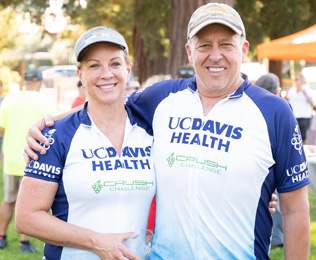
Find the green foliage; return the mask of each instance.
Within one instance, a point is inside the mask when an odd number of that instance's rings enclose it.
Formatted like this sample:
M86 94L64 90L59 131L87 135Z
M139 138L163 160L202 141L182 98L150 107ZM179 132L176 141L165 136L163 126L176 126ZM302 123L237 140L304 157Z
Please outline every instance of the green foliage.
M11 49L15 47L17 42L18 34L18 26L17 22L15 18L17 13L9 8L1 10L0 11L0 18L1 16L0 22L0 26L1 30L0 31L0 54L5 52L9 49Z
M311 222L315 223L312 225L314 225L313 227L316 234L316 197L311 191L310 189L309 192L309 196L310 212L310 216ZM316 236L314 239L315 245L316 243Z
M20 81L20 75L16 72L11 70L18 65L18 59L15 55L10 55L11 50L17 46L19 42L18 26L16 18L16 12L10 8L2 9L0 7L0 29L1 27L0 34L0 79L2 80L4 89L4 93L8 91L8 87L11 83Z
M139 30L145 43L145 51L150 54L151 58L155 57L159 54L160 55L162 54L157 52L162 48L157 47L162 45L168 48L168 42L167 40L169 36L169 17L171 5L170 4L170 0L162 0L158 1L146 0L138 1L138 2L135 8L135 25ZM181 30L184 28L178 28Z
M83 26L84 30L86 30L96 26L106 26L118 30L125 38L130 48L131 53L132 51L132 46L134 18L133 13L134 10L133 5L133 0L87 0L87 6L84 8L76 3L78 1L71 0L63 6L66 13L71 16L72 22L73 24L77 24Z
M71 17L72 24L79 25L79 29L77 34L62 33L62 37L70 37L75 40L81 32L92 27L102 25L115 28L124 35L132 53L133 34L136 28L141 34L144 44L145 51L153 60L157 55L161 55L161 46L164 46L165 52L168 48L169 36L169 17L171 5L169 0L161 0L157 1L147 0L86 0L87 6L83 8L78 0L62 0L64 13ZM266 40L273 39L288 35L297 32L310 26L316 23L316 17L313 12L316 10L316 0L284 0L280 1L270 0L245 0L241 1L236 0L234 6L241 15L245 24L248 39L250 43L250 56L256 56L256 46ZM2 0L0 3L0 10L8 6L20 12L30 12L34 20L39 24L41 23L41 16L49 5L50 0ZM1 50L3 39L9 39L5 45L13 47L12 37L0 37L0 50ZM2 30L2 33L12 33L12 30ZM2 19L1 23L5 23L8 19ZM179 30L184 30L187 28L179 28Z
M49 5L49 0L26 0L28 1L22 0L4 0L0 2L0 8L2 7L3 8L10 7L18 12L27 12L31 14L33 20L40 24L41 20L41 16Z
M263 6L261 10L261 20L264 27L268 35L273 39L288 35L303 29L309 24L309 26L314 25L308 23L312 21L312 14L309 10L309 0L298 0L278 1L268 0L263 2Z
M313 0L288 0L278 1L272 0L252 1L243 1L236 1L235 8L240 14L244 22L245 28L246 28L247 38L250 43L250 51L254 56L256 53L256 46L266 40L270 40L282 37L297 32L313 25L316 23L316 16L313 14L316 7L316 2Z
M26 259L31 260L35 260L42 259L43 253L43 247L44 243L43 242L33 238L30 238L30 242L39 249L39 252L30 254L23 254L18 252L19 248L19 236L20 235L15 232L14 223L14 217L13 215L13 219L10 223L7 233L8 244L6 248L4 249L0 249L0 259L3 260L24 260ZM2 204L3 194L3 165L1 161L0 166L0 201Z
M9 67L5 66L0 66L0 78L3 84L3 86L2 95L5 96L9 91L9 85L15 83L16 83L21 81L21 77L17 71L12 71ZM0 191L2 191L2 186L0 186ZM2 198L1 196L0 194L0 198ZM1 168L1 163L0 166Z
M263 27L261 22L260 21L260 11L262 7L262 5L261 1L256 1L252 4L247 3L247 1L237 1L234 7L239 12L244 24L246 32L246 37L249 42L250 42L249 53L250 51L249 56L255 56L251 54L254 50L255 50L258 43L262 42L262 40L264 36L264 27Z
M70 0L67 5L64 5L65 12L70 15L74 24L80 24L84 25L85 29L101 25L111 27L119 31L125 38L129 46L130 53L133 54L132 42L135 25L140 32L145 43L145 52L149 53L152 58L159 54L156 51L162 49L156 46L162 45L166 46L166 40L168 37L168 27L170 7L170 0L163 0L159 1L145 0L139 1L135 4L133 0L87 0L87 6L84 8L80 6L76 5L76 1Z

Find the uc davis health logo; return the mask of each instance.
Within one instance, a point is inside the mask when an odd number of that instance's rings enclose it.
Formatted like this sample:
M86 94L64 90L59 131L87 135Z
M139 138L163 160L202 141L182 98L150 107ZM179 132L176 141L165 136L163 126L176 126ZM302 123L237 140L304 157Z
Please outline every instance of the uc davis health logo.
M175 160L174 153L172 153L167 159L167 161L169 165L169 167L172 167L176 159Z
M303 144L301 135L299 130L299 126L297 124L294 130L293 136L291 140L291 143L296 150L298 150L300 154L302 154L302 150Z

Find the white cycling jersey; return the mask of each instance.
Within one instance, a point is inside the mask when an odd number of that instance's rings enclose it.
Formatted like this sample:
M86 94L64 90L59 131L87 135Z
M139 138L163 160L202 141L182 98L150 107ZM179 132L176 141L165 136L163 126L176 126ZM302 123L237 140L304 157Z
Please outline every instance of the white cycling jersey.
M52 214L58 218L72 224L102 233L112 233L135 232L146 229L149 210L156 189L155 178L151 156L152 136L148 135L142 127L142 123L135 119L127 107L128 117L126 123L124 141L120 157L116 152L112 145L105 135L101 133L88 115L85 107L84 109L56 122L53 128L46 128L43 132L50 141L51 145L47 148L47 155L39 155L39 161L33 161L26 167L25 176L33 177L55 182L59 184L58 190L52 206ZM44 252L44 259L83 259L100 259L97 255L89 251L66 247L62 247L46 244Z
M288 103L282 99L248 82L246 75L243 75L245 81L237 91L217 103L205 117L196 84L196 78L163 81L134 94L129 99L128 104L135 114L152 126L154 141L152 152L157 176L156 213L154 252L151 259L175 260L184 259L268 259L272 222L268 207L272 192L277 188L280 193L299 189L309 183L307 167L299 128Z

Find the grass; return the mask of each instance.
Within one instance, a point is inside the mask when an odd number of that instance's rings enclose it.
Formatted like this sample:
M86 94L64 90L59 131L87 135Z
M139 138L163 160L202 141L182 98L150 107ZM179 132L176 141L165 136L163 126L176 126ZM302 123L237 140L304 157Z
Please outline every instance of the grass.
M39 248L39 253L25 254L18 253L19 247L19 234L16 233L14 227L14 220L12 220L9 226L7 234L8 246L4 249L0 251L0 260L38 260L42 259L43 253L43 247L44 243L34 238L30 238L31 243L35 246ZM309 190L310 213L311 225L311 246L309 260L316 260L316 196ZM278 248L271 251L270 256L270 260L280 260L284 259L283 248ZM3 193L3 186L2 169L2 165L0 165L0 200L2 203Z
M310 211L311 231L311 243L309 260L316 260L316 196L312 193L310 189L309 190L309 195ZM273 250L272 250L270 254L270 259L273 260L280 260L284 259L284 253L283 248L278 248Z
M43 255L43 247L44 243L34 238L30 238L30 242L36 247L39 249L39 252L30 254L31 253L20 253L18 252L19 248L20 237L18 233L15 232L14 222L13 218L8 228L7 235L8 243L7 247L4 248L6 249L0 249L0 260L38 260L42 259ZM2 168L2 164L0 164L0 201L2 204L3 194L3 183Z

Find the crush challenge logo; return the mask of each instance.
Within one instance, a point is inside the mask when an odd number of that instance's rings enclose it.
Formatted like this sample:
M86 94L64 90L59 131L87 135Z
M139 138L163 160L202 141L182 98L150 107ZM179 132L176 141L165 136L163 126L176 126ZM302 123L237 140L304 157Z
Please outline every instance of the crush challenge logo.
M206 159L203 159L196 157L181 155L176 155L175 153L171 153L166 159L169 166L170 167L174 167L172 166L177 165L184 168L189 168L198 169L206 172L213 173L220 175L226 172L227 170L227 165L220 164L219 162L214 161Z
M133 180L129 181L123 180L108 181L104 181L98 180L97 182L92 185L92 188L96 194L100 193L102 189L106 189L110 191L146 191L150 189L150 188L155 186L153 181L139 180Z

